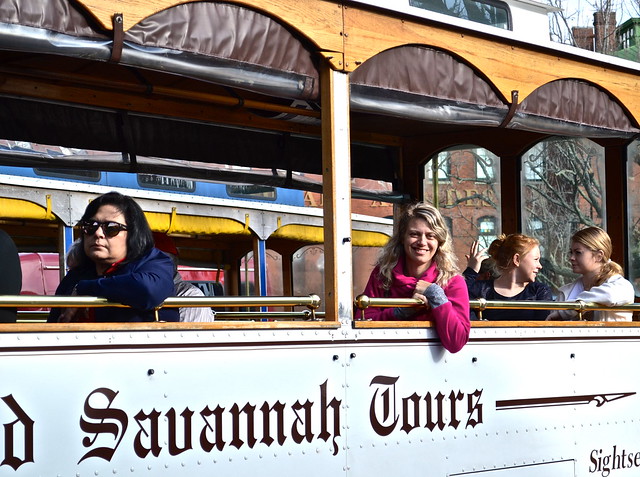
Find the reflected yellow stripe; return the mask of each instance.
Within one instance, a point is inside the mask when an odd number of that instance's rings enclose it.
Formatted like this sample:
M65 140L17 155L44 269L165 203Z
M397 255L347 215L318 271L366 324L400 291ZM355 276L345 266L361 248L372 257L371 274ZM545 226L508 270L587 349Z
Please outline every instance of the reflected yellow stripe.
M0 217L6 219L42 220L54 222L56 219L55 215L51 212L50 201L50 197L47 195L47 201L48 207L44 207L32 202L20 199L0 198Z
M188 215L145 212L147 219L152 230L170 233L193 235L251 235L250 230L242 223L233 219L214 217L208 217Z
M324 243L324 236L322 227L314 226L289 224L281 227L270 236L274 238L282 238L292 240L296 240L313 243ZM352 233L352 242L353 246L368 247L382 247L388 242L389 236L379 232L374 232L355 230Z

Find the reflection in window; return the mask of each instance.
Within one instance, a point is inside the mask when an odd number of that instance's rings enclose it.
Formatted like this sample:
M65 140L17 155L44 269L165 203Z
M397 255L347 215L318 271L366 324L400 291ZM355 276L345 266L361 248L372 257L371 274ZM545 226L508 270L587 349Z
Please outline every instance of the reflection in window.
M627 165L628 214L628 241L629 247L627 260L629 264L627 272L630 280L633 284L636 292L636 296L640 296L640 194L637 193L640 186L640 141L636 140L628 146L627 151L628 158Z
M294 296L306 296L310 294L315 294L321 297L324 296L324 245L310 245L300 248L293 256L293 292ZM317 311L325 311L323 302Z
M523 174L526 181L536 181L543 180L545 174L544 167L544 157L545 149L539 145L531 149L525 157L523 164Z
M496 228L496 222L495 217L486 216L479 219L478 224L478 239L479 243L482 248L488 248L491 244L497 237Z
M534 217L530 217L528 221L527 220L526 234L535 237L539 237L543 235L543 228L544 226L542 221L538 218ZM539 247L542 255L544 254L546 249L544 243L540 243Z
M280 296L284 295L283 275L282 256L277 252L270 249L266 249L265 253L266 285L265 283L266 296ZM254 253L250 251L240 259L240 296L259 296L261 291L255 288L255 268ZM270 307L269 310L281 310L284 308Z
M453 221L451 217L444 215L446 216L443 216L444 221L451 235L453 236L454 232L453 225Z
M101 177L101 172L98 170L86 170L66 169L44 168L34 168L34 173L39 176L68 179L96 182L100 181Z
M508 6L502 2L486 0L409 0L409 5L415 7L484 24L504 29L510 29Z
M436 177L435 173L437 170L437 179L440 181L448 181L450 177L451 173L451 157L450 153L445 152L441 152L434 157L431 161L429 161L425 170L426 174L427 180L431 181L435 177Z
M543 268L539 277L553 287L557 288L573 280L574 276L567 258L567 252L570 247L570 237L580 228L593 225L604 226L603 219L605 215L603 195L605 178L604 169L604 149L585 138L554 138L541 142L523 154L523 179L522 183L523 219L526 232L538 239L544 252L542 258Z
M425 162L423 189L423 199L437 207L445 219L451 231L454 249L460 263L465 263L465 256L468 252L471 242L483 235L488 242L500 234L500 159L488 150L472 145L461 145L442 152ZM446 181L434 180L429 171L434 169L434 159L440 164L442 158L446 159L448 177ZM484 235L479 229L483 217L491 217L492 223L483 223Z
M137 181L140 187L161 190L188 192L194 192L196 187L195 181L189 179L153 174L137 174Z
M353 289L354 297L362 293L363 293L371 273L374 268L382 249L381 247L374 247L354 246L352 249L353 264Z
M276 200L276 188L269 186L258 185L252 184L226 184L227 194L232 197L268 200Z
M475 151L476 159L476 177L478 181L493 181L495 177L495 173L494 169L495 165L495 161L494 160L495 156L486 149L478 149Z

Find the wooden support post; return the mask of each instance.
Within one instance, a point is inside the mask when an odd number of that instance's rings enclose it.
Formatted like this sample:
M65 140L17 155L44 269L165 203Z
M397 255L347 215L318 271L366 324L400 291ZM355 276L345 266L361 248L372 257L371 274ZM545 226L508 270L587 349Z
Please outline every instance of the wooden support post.
M521 232L522 217L522 213L521 209L522 205L521 198L521 160L519 156L503 156L500 160L500 166L501 204L509 204L506 206L501 206L501 215L502 233L508 234Z
M606 223L605 227L612 241L613 250L612 259L621 265L627 271L629 257L623 253L627 248L627 236L628 212L625 207L627 195L627 144L615 144L613 145L605 145L605 170L606 210L605 217Z
M347 74L329 69L328 65L324 65L321 78L323 181L324 238L325 250L325 294L324 301L327 320L338 320L343 322L351 320L353 315L352 290L351 204L350 178L351 174L350 160L349 107L349 83Z

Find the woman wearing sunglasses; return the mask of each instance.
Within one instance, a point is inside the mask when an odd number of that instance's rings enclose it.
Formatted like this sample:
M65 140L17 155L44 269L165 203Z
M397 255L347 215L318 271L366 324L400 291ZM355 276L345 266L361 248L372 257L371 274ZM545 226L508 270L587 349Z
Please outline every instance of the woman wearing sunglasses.
M75 295L96 296L127 305L132 308L52 308L48 322L68 322L85 321L108 322L130 322L155 321L154 309L168 297L174 295L173 272L173 263L170 257L154 248L153 236L142 209L132 198L116 192L110 192L91 201L78 225L81 231L79 248L75 256L75 263L56 290L56 295ZM163 308L157 313L160 321L178 321L180 317L176 308Z

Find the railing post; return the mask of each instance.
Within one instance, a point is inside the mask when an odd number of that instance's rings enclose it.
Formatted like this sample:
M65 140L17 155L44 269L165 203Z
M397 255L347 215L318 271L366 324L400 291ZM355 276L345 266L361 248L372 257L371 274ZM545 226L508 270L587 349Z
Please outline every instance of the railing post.
M59 227L59 242L60 246L59 255L59 264L60 280L62 280L66 274L66 257L69 250L74 241L73 236L73 228L62 224Z

